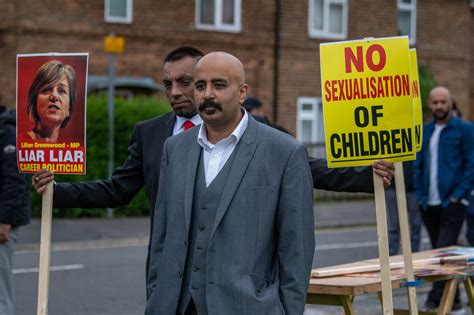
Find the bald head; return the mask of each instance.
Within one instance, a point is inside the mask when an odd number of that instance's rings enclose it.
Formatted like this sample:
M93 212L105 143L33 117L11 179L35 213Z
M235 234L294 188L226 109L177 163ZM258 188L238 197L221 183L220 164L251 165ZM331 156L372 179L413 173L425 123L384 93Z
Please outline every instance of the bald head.
M430 99L435 95L443 94L451 100L451 96L450 92L447 88L442 86L440 86L433 88L430 92Z
M225 71L228 76L233 79L239 84L243 84L245 81L245 74L244 67L242 63L239 59L232 55L228 53L224 52L211 52L203 57L196 66L195 71L205 70L210 68L215 69L221 69L221 71Z
M451 115L452 107L452 100L451 95L449 91L446 87L438 86L440 87L436 87L430 91L429 100L429 107L432 113L435 120L437 124L442 124L446 123Z

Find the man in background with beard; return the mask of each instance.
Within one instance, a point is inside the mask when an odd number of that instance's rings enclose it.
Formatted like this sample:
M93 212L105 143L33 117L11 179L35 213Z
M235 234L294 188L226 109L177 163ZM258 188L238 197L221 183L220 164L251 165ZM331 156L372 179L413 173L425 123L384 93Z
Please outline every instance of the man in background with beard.
M463 223L468 203L468 195L471 191L474 174L474 145L472 129L468 123L452 115L453 103L451 95L448 89L444 87L437 87L430 91L429 107L434 119L424 126L422 149L418 154L414 166L414 183L417 200L433 248L440 248L456 244L459 233ZM426 302L425 308L432 310L438 307L444 287L444 282L435 282ZM453 310L462 308L457 291L454 303Z

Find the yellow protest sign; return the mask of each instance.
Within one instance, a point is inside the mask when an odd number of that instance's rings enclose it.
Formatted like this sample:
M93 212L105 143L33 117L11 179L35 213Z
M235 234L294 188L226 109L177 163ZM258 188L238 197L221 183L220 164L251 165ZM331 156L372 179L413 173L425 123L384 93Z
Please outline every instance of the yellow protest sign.
M422 134L423 130L422 125L423 121L422 104L420 92L417 59L417 53L415 48L410 49L410 61L411 69L412 85L413 107L414 112L415 134L415 144L416 152L421 151L422 145Z
M414 119L411 88L409 46L407 36L373 39L320 44L320 53L323 107L328 166L332 168L369 165L373 161L381 158L395 162L415 159Z

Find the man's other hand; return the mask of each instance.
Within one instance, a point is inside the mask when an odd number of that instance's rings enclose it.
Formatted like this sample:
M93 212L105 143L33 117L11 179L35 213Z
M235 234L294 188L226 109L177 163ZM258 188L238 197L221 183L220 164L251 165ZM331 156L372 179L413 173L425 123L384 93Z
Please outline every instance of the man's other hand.
M375 173L383 178L383 183L385 188L387 188L390 186L394 175L395 167L393 163L381 159L374 162L371 164L372 168Z
M9 238L8 237L9 232L11 228L11 225L9 224L0 223L0 244L3 243L7 242Z
M46 185L53 180L54 180L54 175L50 170L46 169L42 169L42 170L36 172L32 177L32 185L35 189L38 194L42 195L46 188Z

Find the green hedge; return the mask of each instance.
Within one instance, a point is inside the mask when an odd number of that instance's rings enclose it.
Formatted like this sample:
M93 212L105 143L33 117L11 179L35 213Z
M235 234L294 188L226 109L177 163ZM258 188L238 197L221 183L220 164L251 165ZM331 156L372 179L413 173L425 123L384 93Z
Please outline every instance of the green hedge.
M419 84L421 96L423 111L427 116L429 111L428 107L429 95L429 94L432 89L438 85L436 79L435 79L433 74L430 69L426 66L421 64L418 66L419 78Z
M55 175L55 180L59 182L73 182L108 178L108 163L109 159L108 144L108 122L107 99L105 95L89 95L87 102L87 169L87 175ZM153 97L135 97L129 100L117 98L115 105L115 168L122 165L128 155L128 146L133 128L136 123L170 111L167 101L157 99ZM114 214L118 216L130 216L147 215L149 211L148 203L143 188L128 206L116 208ZM54 209L54 215L58 217L102 217L106 215L106 209L85 209L74 208L70 209ZM32 191L32 211L34 216L40 216L41 202L36 193Z

